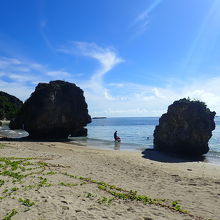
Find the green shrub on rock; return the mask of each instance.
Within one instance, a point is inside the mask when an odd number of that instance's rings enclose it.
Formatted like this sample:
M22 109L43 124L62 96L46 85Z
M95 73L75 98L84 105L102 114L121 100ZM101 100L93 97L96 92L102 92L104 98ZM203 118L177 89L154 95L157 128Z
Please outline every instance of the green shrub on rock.
M17 114L21 107L22 107L23 103L23 102L14 96L8 94L4 92L0 91L0 120L5 119L10 120L16 117Z

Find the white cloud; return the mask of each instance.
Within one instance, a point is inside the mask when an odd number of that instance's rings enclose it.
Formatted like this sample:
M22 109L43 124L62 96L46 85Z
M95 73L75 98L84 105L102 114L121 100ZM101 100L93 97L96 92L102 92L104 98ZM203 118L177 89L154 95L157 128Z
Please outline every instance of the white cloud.
M141 34L145 32L147 30L147 26L149 23L149 18L148 13L149 12L145 11L143 12L139 15L138 16L134 21L132 25L134 28L135 26L136 31L135 34L136 36Z
M30 90L32 91L36 85L40 82L47 82L53 80L59 79L66 80L72 82L74 78L79 74L72 74L63 70L50 70L45 66L41 64L20 59L4 57L0 57L0 89L11 94L15 95L19 98L23 100L27 99L31 95Z
M122 83L109 83L109 86L116 87L120 87L118 88L124 87L124 84Z
M46 19L42 19L39 26L40 28L40 33L42 37L43 41L44 39L45 44L50 50L54 52L55 51L56 51L54 47L53 46L53 45L48 37L47 33L48 25L48 21Z
M108 100L113 101L116 99L112 97L109 92L108 89L104 89L104 97Z
M94 43L80 42L75 42L76 47L78 47L83 55L93 58L99 61L102 66L102 67L101 71L100 69L101 75L104 74L109 71L116 65L119 63L123 62L123 59L119 58L113 48L103 48Z
M70 47L59 50L72 55L82 55L96 60L100 65L87 80L74 82L84 90L86 100L88 104L89 112L92 116L106 116L110 117L115 116L159 116L167 111L167 108L172 102L181 98L188 97L198 99L205 101L210 109L215 111L220 115L220 77L210 78L202 78L189 81L182 81L181 87L177 87L172 81L164 83L164 87L136 84L129 82L110 82L106 85L103 80L106 74L111 72L110 71L117 65L124 61L117 53L114 48L109 47L103 48L94 43L80 42L75 42ZM68 81L72 82L74 75L62 69L54 69L52 70L41 64L33 62L29 62L19 59L0 57L0 89L16 96L23 100L29 97L36 84L40 82L45 82L65 76ZM5 77L11 80L3 80Z
M104 75L112 69L118 64L124 61L123 59L118 56L114 48L110 48L110 47L105 48L101 47L94 43L82 42L72 42L72 47L65 47L57 50L60 52L62 52L73 55L77 55L77 54L85 56L90 57L97 60L101 65L101 67L97 70L96 71L91 78L92 81L100 83Z
M6 75L9 76L7 77L17 82L24 82L22 83L27 82L31 82L37 80L37 77L33 76L26 75L14 74L10 74Z
M59 70L57 71L46 71L45 73L49 76L56 77L57 78L70 77L71 75L71 74L65 71Z
M92 116L106 116L110 117L117 116L160 116L167 111L168 106L176 100L189 97L192 99L200 100L205 102L211 111L216 111L218 116L220 114L220 77L204 79L193 81L189 84L187 83L180 88L172 87L169 84L169 87L161 87L147 86L138 84L128 83L123 82L123 87L117 87L117 92L113 91L116 89L111 86L115 84L113 82L107 90L107 96L111 98L105 99L100 95L99 97L97 94L91 93L86 94L86 98L88 102L90 112ZM117 95L112 95L114 93Z
M14 58L0 57L0 67L1 69L9 67L11 65L17 65L21 64L21 61L19 60Z
M123 59L118 56L114 48L108 47L103 48L94 43L82 42L73 42L71 47L59 49L59 51L67 54L76 55L81 55L95 59L99 62L100 66L91 76L89 80L81 82L80 86L84 91L87 102L89 106L89 111L92 115L95 114L99 115L102 114L106 114L107 110L110 115L112 111L108 110L114 102L118 103L118 99L124 99L124 97L112 97L110 90L112 88L107 88L103 81L104 76L114 68L118 64L124 61ZM119 85L123 87L123 84Z
M7 92L8 93L17 97L23 101L25 101L30 95L34 90L35 89L31 86L25 85L24 83L20 82L6 82L2 80L0 80L0 85L1 91Z
M72 77L77 75L78 76L80 74L73 74L66 71L62 69L60 70L51 70L49 69L45 66L41 64L27 61L19 59L10 58L0 57L0 72L2 76L6 76L13 79L22 79L22 78L26 81L33 79L38 79L49 76L51 79L56 78L72 78Z
M135 36L139 35L143 33L147 30L147 27L149 23L149 16L150 18L149 14L155 9L157 8L162 1L163 0L154 0L152 4L150 4L150 6L145 10L140 13L134 20L131 25L135 30Z
M91 52L86 55L89 56L97 60L101 65L101 66L92 76L90 80L90 84L93 86L96 85L96 86L101 88L103 86L102 83L103 78L105 74L115 67L115 66L123 61L122 59L118 57L114 51L109 49L110 48L105 49L98 47L94 45L96 47L93 47L93 51L89 51ZM85 47L89 46L90 47L93 45L85 45L86 44L82 45ZM87 50L90 48L86 48ZM87 52L89 52L88 50Z
M101 99L109 100L113 100L113 97L110 95L103 82L103 77L109 72L118 64L124 61L123 59L118 56L114 48L108 47L103 48L94 43L82 42L73 42L72 41L71 46L65 47L57 50L61 52L72 55L81 55L92 58L98 61L100 65L100 67L91 75L90 79L80 83L80 86L84 89L85 93L86 94L90 97L93 97L93 99L96 99L96 97L101 97Z

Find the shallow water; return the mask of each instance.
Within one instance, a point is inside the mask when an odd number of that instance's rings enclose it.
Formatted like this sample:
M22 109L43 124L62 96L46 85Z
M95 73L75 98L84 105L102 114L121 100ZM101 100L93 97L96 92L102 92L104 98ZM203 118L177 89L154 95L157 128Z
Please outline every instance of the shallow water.
M117 130L121 140L120 146L120 150L128 150L137 151L139 150L153 148L153 134L155 127L159 122L159 117L129 117L127 118L115 118L97 119L93 119L92 123L87 126L88 130L88 137L89 141L94 142L94 144L101 145L103 144L104 148L109 148L113 149L115 148L113 138L113 133ZM216 128L212 133L212 137L209 142L210 151L206 155L206 160L210 161L214 161L216 163L220 163L220 118L216 116L215 120ZM109 142L105 147L104 142L105 140L105 143Z
M84 137L70 138L71 142L80 146L87 146L95 148L114 150L131 151L142 151L145 149L153 149L153 134L155 127L159 122L159 117L131 117L123 118L116 118L94 119L92 121L87 127L88 131L88 137ZM206 161L212 162L220 164L220 118L216 116L215 120L216 128L212 133L212 137L209 142L210 151L205 156ZM28 133L22 130L9 130L7 123L0 128L0 133L5 136L12 138L17 138L24 137L28 135ZM114 141L113 135L116 130L118 131L118 135L121 139L120 143Z

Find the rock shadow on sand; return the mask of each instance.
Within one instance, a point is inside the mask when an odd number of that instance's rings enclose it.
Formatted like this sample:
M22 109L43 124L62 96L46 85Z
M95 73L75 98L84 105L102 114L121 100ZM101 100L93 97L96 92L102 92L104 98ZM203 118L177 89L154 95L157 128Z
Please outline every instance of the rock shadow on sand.
M16 142L64 142L66 143L71 141L70 139L66 138L34 138L27 136L28 137L15 138L5 137L1 137L0 139L0 143L1 141Z
M142 152L143 158L148 159L159 162L170 163L177 163L194 162L205 161L205 156L183 156L178 154L165 152L161 152L154 149L146 149Z

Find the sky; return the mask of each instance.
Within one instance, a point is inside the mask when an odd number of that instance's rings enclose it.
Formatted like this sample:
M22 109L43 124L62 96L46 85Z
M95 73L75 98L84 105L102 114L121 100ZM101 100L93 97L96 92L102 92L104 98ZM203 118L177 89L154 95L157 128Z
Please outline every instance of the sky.
M0 89L25 101L35 89L38 83L54 80L64 80L75 84L83 89L89 112L92 117L98 116L117 117L141 117L160 116L167 111L167 107L175 101L184 97L204 101L210 109L220 115L220 0L214 0L81 0L0 0Z

